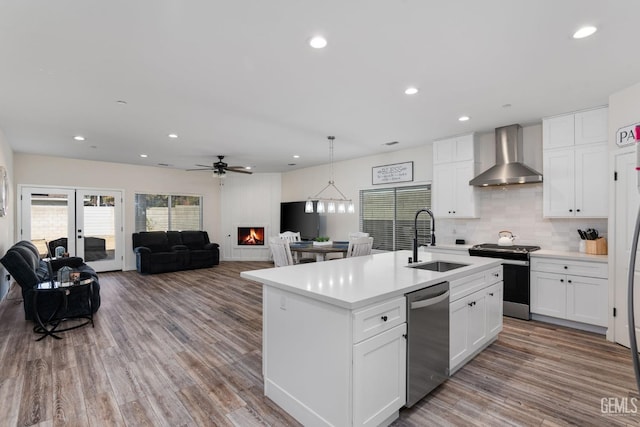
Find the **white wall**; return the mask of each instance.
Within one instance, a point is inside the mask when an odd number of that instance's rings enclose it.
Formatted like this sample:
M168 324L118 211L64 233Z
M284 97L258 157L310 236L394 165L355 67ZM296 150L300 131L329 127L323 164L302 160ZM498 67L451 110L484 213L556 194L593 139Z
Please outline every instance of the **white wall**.
M226 178L220 181L222 221L221 226L222 237L218 242L221 246L221 257L225 260L261 260L266 261L270 259L270 251L268 245L268 236L278 236L280 224L281 173L244 175L228 173ZM265 247L237 247L237 227L252 227L250 226L265 227Z
M372 185L372 167L376 166L414 161L414 181L410 183L403 183L397 185L415 185L429 183L432 179L432 145L429 143L424 146L334 163L334 176L335 184L347 197L353 199L356 209L356 214L341 214L321 215L320 234L329 236L334 240L347 240L348 233L359 229L359 191L365 189L389 187L382 185ZM331 174L330 164L288 172L282 175L282 202L303 201L319 192L328 183ZM340 197L336 194L328 191L322 195L328 197Z
M0 217L0 257L4 255L14 242L13 238L14 234L15 202L15 183L13 171L13 153L6 139L2 130L0 128L0 166L4 166L7 171L9 183L9 191L8 212L4 217ZM7 293L10 283L6 278L7 273L3 266L0 265L0 300L4 298Z
M16 153L14 157L14 183L35 186L57 186L79 188L103 188L124 191L124 239L125 269L135 269L135 257L132 246L132 234L134 230L134 193L199 195L203 197L203 229L208 232L212 242L218 242L222 240L220 228L220 189L217 179L212 178L210 173L202 172L190 172L173 169L70 159L55 157ZM16 235L15 241L20 240L20 236Z

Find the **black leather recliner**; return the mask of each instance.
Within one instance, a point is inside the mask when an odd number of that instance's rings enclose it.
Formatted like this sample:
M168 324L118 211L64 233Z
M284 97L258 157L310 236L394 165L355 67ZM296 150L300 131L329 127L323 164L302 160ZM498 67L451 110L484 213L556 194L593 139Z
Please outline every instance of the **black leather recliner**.
M39 253L35 245L29 241L20 241L11 247L0 261L17 283L21 286L26 320L35 320L35 315L33 309L33 289L40 283L51 280L49 276L49 269L46 262L40 259ZM91 306L94 314L100 306L100 287L97 274L94 269L84 263L83 259L78 257L55 258L49 261L54 277L59 269L65 266L69 267L85 276L91 276L94 280L93 291L91 297ZM68 308L64 316L71 317L87 314L89 310L89 301L86 295L82 293L71 293L67 299ZM38 304L40 317L49 317L54 311L58 303L55 299L47 300L39 299Z

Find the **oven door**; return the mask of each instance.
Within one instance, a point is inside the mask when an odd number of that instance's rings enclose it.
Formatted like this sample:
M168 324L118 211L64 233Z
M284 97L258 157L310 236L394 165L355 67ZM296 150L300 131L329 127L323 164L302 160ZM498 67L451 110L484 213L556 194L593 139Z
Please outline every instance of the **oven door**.
M526 320L530 320L530 269L528 261L506 260L503 264L503 285L504 289L503 306L503 315Z

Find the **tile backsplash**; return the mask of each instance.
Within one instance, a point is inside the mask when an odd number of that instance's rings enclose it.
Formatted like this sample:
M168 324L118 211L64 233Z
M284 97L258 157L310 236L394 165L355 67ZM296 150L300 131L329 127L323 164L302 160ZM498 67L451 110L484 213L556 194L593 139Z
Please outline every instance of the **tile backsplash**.
M508 230L517 236L514 244L537 245L544 249L564 251L578 251L580 239L576 229L594 228L602 235L606 236L608 220L604 219L579 218L575 219L543 219L542 183L496 187L481 187L476 189L479 195L477 209L480 217L476 219L446 219L438 218L436 224L436 233L437 241L442 244L454 244L456 239L465 239L467 244L488 243L497 243L499 230Z

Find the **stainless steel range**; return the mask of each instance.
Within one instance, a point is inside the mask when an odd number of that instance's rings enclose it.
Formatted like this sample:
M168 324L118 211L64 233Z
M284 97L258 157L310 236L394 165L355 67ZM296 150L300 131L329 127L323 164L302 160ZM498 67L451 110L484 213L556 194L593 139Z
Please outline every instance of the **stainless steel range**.
M506 316L529 320L530 316L530 253L541 248L538 246L528 246L524 245L502 246L495 244L486 243L473 246L469 250L470 256L477 256L497 258L503 258L503 280L504 284L503 313Z

